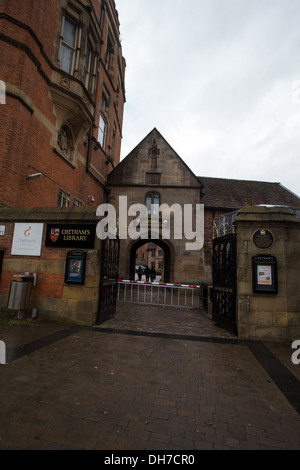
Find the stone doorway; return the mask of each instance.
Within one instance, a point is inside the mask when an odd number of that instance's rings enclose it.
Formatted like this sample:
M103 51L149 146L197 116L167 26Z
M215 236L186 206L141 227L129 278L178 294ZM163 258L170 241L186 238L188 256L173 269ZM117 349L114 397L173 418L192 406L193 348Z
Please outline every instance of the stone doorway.
M130 255L130 279L134 281L136 272L137 253L141 253L142 250L145 255L144 260L144 266L148 265L150 267L150 263L154 263L154 261L150 261L156 259L152 255L157 253L160 260L161 266L160 280L164 282L170 282L170 248L164 241L160 240L139 240L131 246ZM144 248L143 250L140 249Z

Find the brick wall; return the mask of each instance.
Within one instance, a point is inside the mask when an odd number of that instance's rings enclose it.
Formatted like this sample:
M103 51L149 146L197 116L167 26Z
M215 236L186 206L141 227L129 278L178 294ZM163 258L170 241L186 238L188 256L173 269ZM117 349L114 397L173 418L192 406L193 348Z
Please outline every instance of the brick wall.
M122 133L123 110L125 98L123 85L124 71L120 47L115 56L115 74L112 80L103 67L103 59L105 52L105 43L102 48L99 43L100 72L97 76L98 83L96 95L91 99L79 78L61 72L57 60L62 14L67 2L55 0L27 1L10 0L0 3L0 53L1 61L0 80L5 81L7 93L6 105L0 105L0 205L35 207L57 207L59 189L70 195L70 206L75 199L85 206L96 206L102 203L106 197L104 186L107 174L112 169L111 164L106 165L107 153L112 145L114 122L117 127L115 142L115 163L119 162ZM93 145L89 145L91 128L93 139L97 139L101 95L104 85L111 95L111 105L109 110L106 143L106 148L95 150ZM70 163L56 152L58 133L64 121L70 121L74 131L74 154ZM111 7L113 12L112 20L106 14L103 29L103 35L107 35L109 21L117 21L115 7ZM117 90L118 70L121 70L122 89L119 94L118 107L115 106ZM40 180L25 180L28 175L39 172L44 175ZM100 19L100 3L94 0L96 18ZM59 95L61 102L58 107L55 101ZM89 14L84 10L85 19ZM96 201L92 203L90 196Z
M83 223L96 225L95 211L78 208L71 211L67 209L10 209L0 208L0 225L5 225L5 235L0 237L0 250L4 252L3 262L0 283L0 292L2 304L2 310L6 312L11 282L14 278L14 274L20 274L26 272L37 273L37 279L36 286L32 286L30 296L29 315L32 308L36 307L40 316L51 319L66 318L79 323L90 325L94 324L98 310L99 285L100 281L100 243L96 236L94 249L84 250L87 255L86 275L84 285L71 285L65 283L65 271L67 254L72 248L54 248L45 246L46 227L47 223L74 223L79 226ZM32 223L44 223L44 229L41 252L41 256L21 256L11 255L11 251L15 222Z

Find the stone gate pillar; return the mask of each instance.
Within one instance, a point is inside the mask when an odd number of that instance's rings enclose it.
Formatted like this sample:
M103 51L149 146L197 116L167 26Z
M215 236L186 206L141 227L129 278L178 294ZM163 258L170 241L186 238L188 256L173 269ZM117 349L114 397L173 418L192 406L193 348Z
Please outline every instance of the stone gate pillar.
M261 339L285 341L289 341L300 338L300 220L292 210L285 207L271 207L251 206L242 209L235 223L237 238L237 312L238 334L241 339Z

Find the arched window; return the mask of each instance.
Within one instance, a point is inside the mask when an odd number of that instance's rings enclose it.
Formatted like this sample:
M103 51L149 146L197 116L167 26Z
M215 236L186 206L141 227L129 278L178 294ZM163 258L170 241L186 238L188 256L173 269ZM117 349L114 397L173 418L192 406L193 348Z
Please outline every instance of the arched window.
M146 205L148 214L151 214L151 207L152 201L152 197L151 195L147 195L146 198Z
M103 116L101 114L100 117L99 122L98 137L98 141L100 144L103 149L105 144L106 126L107 128L106 122Z
M157 193L148 193L146 196L146 205L148 214L157 214L159 213L160 199L160 195Z
M159 212L160 198L158 194L155 194L153 198L153 210L154 214L158 214Z

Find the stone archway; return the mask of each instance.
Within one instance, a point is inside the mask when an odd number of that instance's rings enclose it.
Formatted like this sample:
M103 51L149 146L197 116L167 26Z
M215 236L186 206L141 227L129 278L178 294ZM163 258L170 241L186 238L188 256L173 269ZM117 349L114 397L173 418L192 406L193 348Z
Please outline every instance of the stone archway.
M164 282L170 282L171 274L171 250L168 244L162 240L142 239L144 240L139 240L134 243L131 247L130 252L130 279L134 280L135 276L136 252L140 247L146 244L153 243L161 248L164 252L164 269L163 276Z
M144 210L143 215L148 214L148 237L149 231L149 216L151 215L151 229L149 239L135 240L122 233L120 244L120 278L134 280L134 268L135 264L134 255L136 248L150 242L160 246L165 251L167 260L166 273L166 280L173 283L190 284L199 284L202 266L200 262L200 258L195 251L187 250L187 238L179 233L175 233L175 208L180 207L182 213L185 204L194 207L193 212L200 203L200 194L201 185L198 179L155 128L151 133L108 175L107 184L110 193L108 202L116 208L117 218L120 222L120 208L123 212L121 220L125 219L124 206L120 207L120 197L126 197L127 217L127 224L132 223L135 219L138 230L138 218L132 219L138 215L139 209L134 205L142 205ZM152 215L155 220L158 214L158 220L153 221L158 233L156 233L158 240L152 233ZM141 231L147 228L141 223L139 236L143 235ZM170 232L161 233L163 228L170 228ZM182 230L185 227L182 215Z

